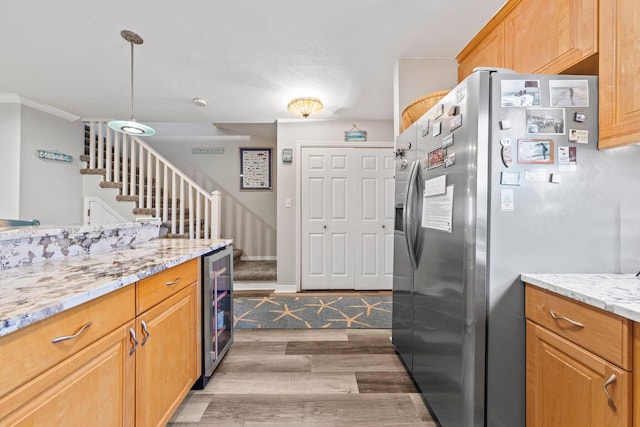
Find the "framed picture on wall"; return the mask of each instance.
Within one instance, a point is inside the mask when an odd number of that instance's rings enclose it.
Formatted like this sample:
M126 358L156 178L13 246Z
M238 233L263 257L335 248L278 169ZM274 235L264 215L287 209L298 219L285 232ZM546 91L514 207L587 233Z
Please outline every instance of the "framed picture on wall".
M272 175L271 160L272 148L240 148L240 190L272 190Z

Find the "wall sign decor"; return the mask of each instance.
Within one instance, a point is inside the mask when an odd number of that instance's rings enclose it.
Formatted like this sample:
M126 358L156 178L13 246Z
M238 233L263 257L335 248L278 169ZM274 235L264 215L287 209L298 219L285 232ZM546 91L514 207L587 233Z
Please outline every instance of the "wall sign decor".
M36 151L36 156L41 159L45 159L49 160L60 161L68 163L72 162L73 160L72 156L70 155L54 151L38 149Z
M240 148L240 190L272 190L271 179L271 148Z
M224 154L224 147L192 147L191 150L192 150L192 154Z
M363 142L367 140L367 132L364 130L359 129L356 125L357 124L352 124L352 128L349 130L344 132L344 141L348 142L349 141L363 141Z

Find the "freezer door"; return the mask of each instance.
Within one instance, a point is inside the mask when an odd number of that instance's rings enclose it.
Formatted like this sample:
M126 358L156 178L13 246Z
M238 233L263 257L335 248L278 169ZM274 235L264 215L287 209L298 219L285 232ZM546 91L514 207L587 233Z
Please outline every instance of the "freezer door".
M418 135L418 159L422 161L425 192L422 198L421 230L423 247L414 282L414 341L413 376L435 416L443 426L480 426L484 424L484 385L485 293L484 268L485 246L482 235L486 236L486 192L489 78L487 73L478 74L474 73L451 92L427 114L430 129ZM444 163L447 156L455 154L455 161ZM483 204L485 212L479 212Z
M409 256L406 240L405 206L407 201L409 178L411 167L416 158L415 126L411 126L397 138L395 150L396 154L395 163L395 209L394 232L394 265L393 272L392 339L396 350L409 370L412 370L412 337L413 311L412 292L414 272Z

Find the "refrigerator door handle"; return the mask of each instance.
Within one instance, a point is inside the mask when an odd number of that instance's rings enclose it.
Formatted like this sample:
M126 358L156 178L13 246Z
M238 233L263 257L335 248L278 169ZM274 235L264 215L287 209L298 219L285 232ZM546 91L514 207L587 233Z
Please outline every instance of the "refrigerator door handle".
M413 231L410 219L412 217L413 211L412 195L415 188L415 181L418 174L421 162L418 160L413 162L410 170L403 212L403 230L405 238L405 242L408 251L411 264L413 269L417 269L417 263Z

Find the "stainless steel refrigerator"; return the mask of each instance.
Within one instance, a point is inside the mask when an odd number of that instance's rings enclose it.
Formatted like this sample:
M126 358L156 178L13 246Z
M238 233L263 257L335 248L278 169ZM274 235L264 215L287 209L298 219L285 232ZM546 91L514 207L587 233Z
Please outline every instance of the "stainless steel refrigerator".
M393 343L432 412L442 426L498 426L513 427L525 425L525 344L524 285L519 279L521 273L631 273L640 269L640 146L630 146L603 151L597 150L598 124L597 76L524 75L503 71L480 70L473 73L396 139L396 203L394 243Z

